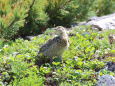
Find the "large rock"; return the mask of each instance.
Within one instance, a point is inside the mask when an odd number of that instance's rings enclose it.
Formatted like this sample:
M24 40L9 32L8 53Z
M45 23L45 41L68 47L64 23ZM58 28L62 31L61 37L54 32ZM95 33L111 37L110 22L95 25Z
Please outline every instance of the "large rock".
M86 25L91 25L93 29L94 28L97 28L98 30L111 29L115 29L115 13L105 16L99 17L95 17L91 18L87 21Z
M97 86L115 86L115 77L114 77L110 75L104 75L99 77L99 82L98 80Z
M83 25L91 25L92 27L92 29L97 29L101 31L102 30L111 29L115 29L115 13L108 15L99 17L95 16L90 18L86 21L78 23L71 24L71 28Z
M107 65L107 69L113 72L115 71L115 62L108 62Z

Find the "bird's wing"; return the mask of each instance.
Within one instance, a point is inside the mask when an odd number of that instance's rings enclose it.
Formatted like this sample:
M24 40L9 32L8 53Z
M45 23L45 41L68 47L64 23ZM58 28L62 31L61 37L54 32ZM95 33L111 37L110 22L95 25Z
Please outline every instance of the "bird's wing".
M39 51L39 53L41 53L45 51L49 48L51 47L49 46L51 46L56 43L57 43L61 40L60 36L58 36L52 39L50 39L45 43L47 44L42 45L42 46Z

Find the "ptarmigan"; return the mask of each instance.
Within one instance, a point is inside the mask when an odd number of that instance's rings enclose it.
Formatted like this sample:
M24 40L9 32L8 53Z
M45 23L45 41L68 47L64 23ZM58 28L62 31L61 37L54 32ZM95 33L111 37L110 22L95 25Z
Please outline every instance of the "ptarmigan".
M115 35L114 34L110 34L108 37L110 45L111 43L112 45L115 41Z
M52 57L55 57L56 56L60 58L60 60L63 53L69 46L69 40L67 32L65 28L61 26L58 26L54 29L60 34L58 36L53 38L54 39L49 39L40 49L38 53L38 60L40 56L42 57L46 57L43 59L50 58L50 62L52 62Z

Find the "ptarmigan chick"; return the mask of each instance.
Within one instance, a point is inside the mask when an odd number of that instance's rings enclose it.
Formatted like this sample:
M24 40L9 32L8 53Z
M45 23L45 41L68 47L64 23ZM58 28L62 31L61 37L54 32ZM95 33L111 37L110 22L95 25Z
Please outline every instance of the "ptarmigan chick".
M109 43L112 44L115 42L115 35L114 34L110 34L108 37L109 39Z
M60 26L56 27L55 30L60 34L58 36L53 38L54 39L49 39L40 49L38 53L38 58L40 56L44 56L45 58L43 59L47 58L50 58L50 62L52 62L52 57L58 56L61 60L61 57L63 53L69 46L69 40L66 29L64 27Z

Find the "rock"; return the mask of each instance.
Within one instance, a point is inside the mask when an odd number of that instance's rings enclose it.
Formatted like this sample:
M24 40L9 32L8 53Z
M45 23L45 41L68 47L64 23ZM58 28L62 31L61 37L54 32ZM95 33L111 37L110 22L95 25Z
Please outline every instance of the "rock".
M81 22L77 25L81 26L79 25L86 25L87 22L85 20L84 22Z
M13 56L16 56L21 53L17 52L13 52Z
M98 17L96 16L89 18L87 22L90 21L98 19Z
M104 76L100 76L98 82L97 81L97 86L115 86L115 77L114 77L110 75L102 75Z
M85 24L87 25L91 25L93 29L97 28L97 29L101 31L101 30L110 29L115 29L115 13L105 16L99 17L94 17L93 19L89 19L87 23Z
M82 21L84 22L74 23L70 25L71 27L72 28L83 25L86 25L88 23L86 21Z
M95 16L90 18L86 21L85 21L78 23L71 24L71 28L83 25L91 25L92 27L92 29L98 29L100 31L108 29L115 29L115 13L108 15L99 17Z
M73 23L69 26L71 26L71 28L73 28L79 25L77 24L79 23Z
M108 62L107 65L107 69L113 72L115 71L115 62Z
M27 36L25 37L24 38L24 39L29 40L29 41L33 39L35 36Z

